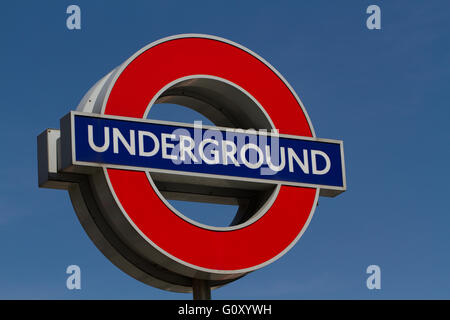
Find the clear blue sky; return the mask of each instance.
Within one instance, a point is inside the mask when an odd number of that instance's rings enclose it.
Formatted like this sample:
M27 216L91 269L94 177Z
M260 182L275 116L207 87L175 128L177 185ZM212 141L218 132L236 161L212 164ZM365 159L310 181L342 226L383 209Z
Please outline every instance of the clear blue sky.
M348 191L334 199L322 198L307 231L294 248L276 262L212 293L214 299L450 299L450 212L448 203L450 170L448 166L450 154L450 4L447 0L345 1L91 1L19 1L2 2L0 6L0 133L2 144L0 164L0 299L190 299L191 295L166 292L143 284L125 274L106 259L90 240L77 220L67 192L37 188L36 136L47 127L59 127L59 118L76 107L87 90L98 80L140 48L162 37L183 33L204 33L220 36L242 44L262 56L281 72L302 99L319 137L344 140ZM66 290L66 266L78 264L82 272L82 290ZM69 31L66 27L66 7L74 3L81 7L81 30ZM371 3L381 6L381 30L368 30L365 25L367 8ZM381 266L381 290L368 290L366 286L366 267L372 264ZM192 115L180 113L181 120ZM222 208L224 216L229 210Z

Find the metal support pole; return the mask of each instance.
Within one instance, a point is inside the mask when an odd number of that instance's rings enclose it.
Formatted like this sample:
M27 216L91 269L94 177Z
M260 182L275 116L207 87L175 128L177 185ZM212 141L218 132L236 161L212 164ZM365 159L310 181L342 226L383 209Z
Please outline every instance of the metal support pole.
M193 295L193 299L196 300L211 300L211 289L208 280L197 279L193 279L192 281Z

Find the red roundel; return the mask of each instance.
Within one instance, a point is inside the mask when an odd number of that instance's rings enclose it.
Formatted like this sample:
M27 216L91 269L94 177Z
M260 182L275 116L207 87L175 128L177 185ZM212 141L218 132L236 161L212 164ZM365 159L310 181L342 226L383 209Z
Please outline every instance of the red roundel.
M145 172L111 169L106 169L111 189L120 203L124 215L133 222L133 226L147 242L161 252L178 262L200 271L237 272L250 271L272 262L286 252L298 239L306 228L312 216L318 194L318 189L286 186L281 186L277 197L263 216L249 225L226 231L209 229L190 223L169 209L153 187ZM313 136L314 132L300 101L284 79L265 61L247 49L223 39L208 36L186 35L165 39L146 48L128 60L116 77L103 106L102 114L140 118L144 117L149 104L164 87L178 79L195 75L205 75L220 78L235 84L249 93L258 101L280 133L301 136Z

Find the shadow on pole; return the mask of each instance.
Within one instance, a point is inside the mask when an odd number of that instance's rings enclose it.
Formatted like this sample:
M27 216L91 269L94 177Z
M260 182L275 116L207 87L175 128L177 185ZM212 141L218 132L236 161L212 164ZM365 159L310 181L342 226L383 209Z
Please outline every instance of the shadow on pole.
M192 281L193 295L193 300L211 300L211 289L208 280L198 279L193 279Z

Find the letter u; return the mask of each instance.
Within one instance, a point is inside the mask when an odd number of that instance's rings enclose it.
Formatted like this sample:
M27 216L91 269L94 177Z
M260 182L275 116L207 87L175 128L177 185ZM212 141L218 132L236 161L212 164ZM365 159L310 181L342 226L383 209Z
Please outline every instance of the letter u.
M95 145L93 137L93 127L92 125L88 125L88 139L89 145L94 151L98 152L102 152L106 151L109 147L110 143L109 132L109 127L104 127L104 142L103 146L99 147Z
M279 159L277 159L279 164L278 166L274 165L272 160L271 158L272 156L271 151L269 146L266 146L266 160L268 165L270 169L276 172L278 172L284 169L285 165L285 154L284 147L280 147L280 152L276 152L275 157ZM280 156L280 158L277 157Z

